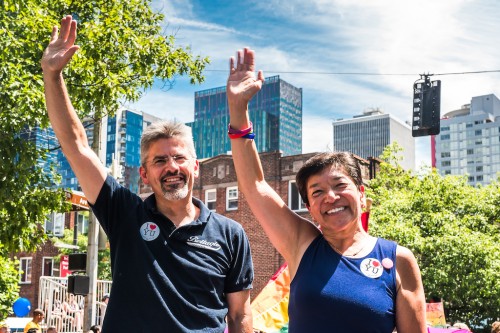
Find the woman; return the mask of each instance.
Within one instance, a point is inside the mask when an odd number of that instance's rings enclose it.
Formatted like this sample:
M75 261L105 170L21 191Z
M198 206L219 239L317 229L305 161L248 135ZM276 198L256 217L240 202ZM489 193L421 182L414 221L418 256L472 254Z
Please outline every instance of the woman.
M261 70L255 79L254 52L247 48L238 51L238 59L231 58L227 90L230 119L228 133L232 143L232 152L240 188L253 212L272 243L288 263L292 280L289 307L289 329L290 333L305 332L392 332L394 328L403 333L426 333L425 306L424 293L419 269L415 258L409 250L392 242L370 236L363 230L361 215L366 202L359 164L350 153L330 153L320 154L307 161L297 174L297 186L307 208L322 232L311 222L293 213L274 190L265 181L261 164L253 139L255 135L248 114L248 102L261 88L265 78Z

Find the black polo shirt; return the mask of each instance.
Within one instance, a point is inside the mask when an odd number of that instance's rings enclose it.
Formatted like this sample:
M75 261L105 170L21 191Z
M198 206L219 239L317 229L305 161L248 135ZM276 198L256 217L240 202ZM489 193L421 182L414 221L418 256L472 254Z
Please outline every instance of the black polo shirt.
M199 219L177 229L174 224L157 210L155 196L151 195L145 201L116 182L112 177L108 177L92 209L108 236L110 243L112 276L113 280L109 303L106 312L103 328L104 333L126 332L223 332L226 325L224 319L227 313L226 293L236 292L252 288L253 270L250 249L247 237L240 224L221 215L210 211L200 200L193 198L193 202L200 210Z

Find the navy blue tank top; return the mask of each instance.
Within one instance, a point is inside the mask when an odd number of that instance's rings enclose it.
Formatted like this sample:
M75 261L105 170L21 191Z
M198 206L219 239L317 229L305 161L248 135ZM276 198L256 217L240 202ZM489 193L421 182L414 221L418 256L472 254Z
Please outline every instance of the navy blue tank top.
M382 332L387 333L392 332L395 326L396 273L396 243L379 238L373 250L366 256L362 258L354 258L344 257L332 249L323 236L319 235L311 244L304 254L294 278L290 285L289 316L289 333L329 332L344 333ZM386 258L392 260L393 266L387 269L382 266L382 260Z

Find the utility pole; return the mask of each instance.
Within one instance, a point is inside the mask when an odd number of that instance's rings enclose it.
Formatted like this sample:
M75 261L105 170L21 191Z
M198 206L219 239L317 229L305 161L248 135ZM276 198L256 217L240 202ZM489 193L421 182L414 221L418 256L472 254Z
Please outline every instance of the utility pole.
M96 318L96 308L97 286L97 274L98 250L99 224L92 210L89 210L89 223L88 234L87 255L86 272L89 277L89 294L85 297L85 301L83 321L83 331L85 332L89 331L91 326L94 325L94 321ZM101 119L94 121L93 132L93 138L91 146L93 151L99 156L100 142Z

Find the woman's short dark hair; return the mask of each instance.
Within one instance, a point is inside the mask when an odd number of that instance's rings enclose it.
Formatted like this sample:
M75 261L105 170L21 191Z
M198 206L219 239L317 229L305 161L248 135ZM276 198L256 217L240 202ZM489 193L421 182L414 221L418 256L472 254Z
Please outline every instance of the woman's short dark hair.
M325 168L333 166L345 172L352 180L358 188L363 184L360 165L358 160L352 153L346 152L330 152L328 153L321 153L314 156L307 160L303 166L301 167L296 176L296 185L304 203L308 205L309 201L307 195L307 183L310 177L323 171Z

